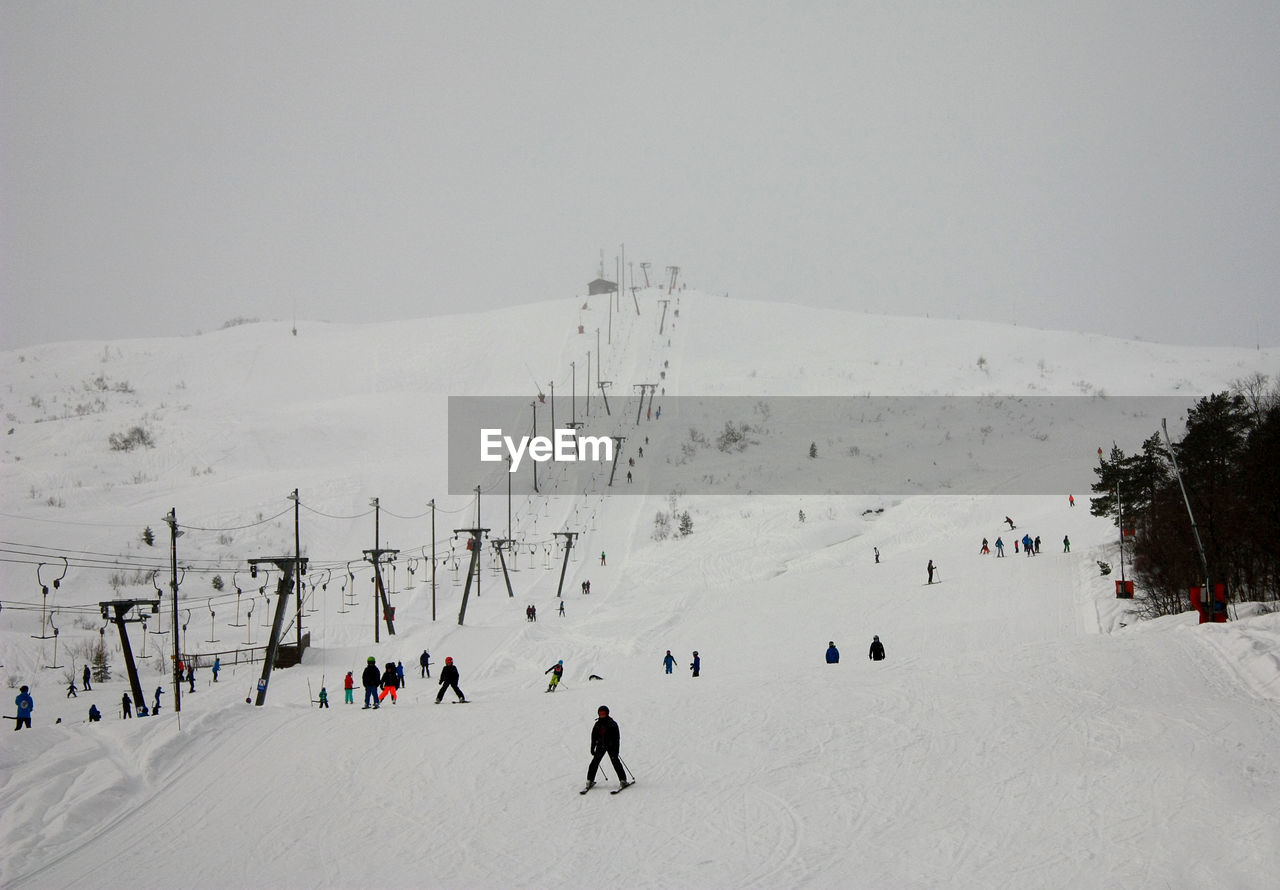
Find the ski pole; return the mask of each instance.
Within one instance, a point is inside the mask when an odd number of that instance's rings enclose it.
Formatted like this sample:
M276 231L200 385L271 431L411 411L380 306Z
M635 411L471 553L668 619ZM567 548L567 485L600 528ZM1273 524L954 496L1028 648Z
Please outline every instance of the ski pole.
M635 781L635 777L634 772L630 770L629 766L619 756L619 763L623 766L625 771L630 774L632 781Z

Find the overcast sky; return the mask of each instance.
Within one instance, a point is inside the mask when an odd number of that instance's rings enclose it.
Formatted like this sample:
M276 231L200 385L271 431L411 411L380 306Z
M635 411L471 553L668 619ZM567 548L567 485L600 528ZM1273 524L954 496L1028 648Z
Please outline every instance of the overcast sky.
M1273 1L1004 3L737 2L727 3L3 3L0 7L0 274L3 349L56 340L190 334L238 317L385 321L583 294L604 253L608 278L622 242L629 261L679 266L690 286L738 297L840 306L880 313L990 319L1183 343L1280 344L1280 5Z

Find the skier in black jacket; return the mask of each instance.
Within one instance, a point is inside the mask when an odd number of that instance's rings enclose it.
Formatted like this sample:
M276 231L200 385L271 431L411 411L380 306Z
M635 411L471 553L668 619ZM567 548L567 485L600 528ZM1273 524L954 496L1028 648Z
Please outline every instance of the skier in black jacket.
M364 688L365 696L364 709L378 708L378 690L381 678L381 674L378 669L375 658L371 655L367 660L367 664L362 674L362 684Z
M458 702L465 702L466 698L458 686L459 673L457 668L454 664L452 657L446 657L444 667L440 670L439 689L435 702L440 703L446 690L451 687L456 694Z
M885 651L883 646L879 639L878 635L873 637L869 652L869 659L875 661L883 660L885 657Z
M588 769L586 788L591 788L595 783L595 775L603 758L608 755L620 782L619 790L631 784L626 778L626 772L619 758L620 734L618 725L609 715L609 708L602 704L598 710L598 718L591 731L591 752L593 756Z

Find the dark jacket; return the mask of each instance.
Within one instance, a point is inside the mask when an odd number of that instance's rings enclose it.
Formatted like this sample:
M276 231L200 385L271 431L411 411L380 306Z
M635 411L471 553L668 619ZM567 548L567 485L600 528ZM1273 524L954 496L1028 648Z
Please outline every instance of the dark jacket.
M17 707L17 717L20 719L30 718L33 708L33 700L29 693L22 692L14 699Z
M381 678L381 675L375 663L369 663L365 668L362 674L362 685L365 687L378 687Z
M839 659L839 653L837 648L832 644L826 651L826 663L838 663Z
M459 674L456 665L452 664L447 664L440 670L439 685L447 685L456 684L459 678Z
M388 687L399 688L399 675L394 665L389 664L386 668L382 675L381 682L384 687Z
M602 750L612 755L618 755L620 743L620 732L617 723L608 715L599 717L593 727L591 735L591 751L593 755Z
M883 660L885 657L885 651L882 643L878 640L874 640L870 646L869 657L872 660Z

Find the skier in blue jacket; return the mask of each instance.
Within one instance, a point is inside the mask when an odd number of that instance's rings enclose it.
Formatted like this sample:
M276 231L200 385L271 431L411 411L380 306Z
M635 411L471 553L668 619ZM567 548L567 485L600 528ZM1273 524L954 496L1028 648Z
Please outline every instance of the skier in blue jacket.
M34 705L28 686L24 685L20 687L20 693L15 699L17 710L15 731L20 730L25 725L26 728L31 728L31 715Z
M673 672L673 667L675 663L675 659L670 650L667 650L666 654L663 660L663 662L665 669L665 673L670 674Z
M829 646L826 652L826 662L829 664L836 664L839 660L839 653L833 641L829 641Z

